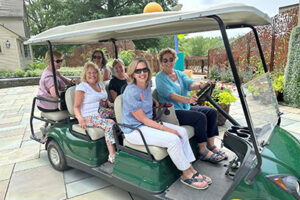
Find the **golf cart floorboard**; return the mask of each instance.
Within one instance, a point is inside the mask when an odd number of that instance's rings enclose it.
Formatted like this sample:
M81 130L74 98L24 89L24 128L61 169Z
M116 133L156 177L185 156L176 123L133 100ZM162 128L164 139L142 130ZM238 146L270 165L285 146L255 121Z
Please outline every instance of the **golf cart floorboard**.
M208 188L204 190L200 190L194 189L182 183L179 179L170 186L166 191L166 197L172 199L179 199L190 200L195 199L216 200L220 200L231 186L233 182L233 177L229 177L225 175L230 159L221 162L217 164L213 164L211 163L198 160L193 164L194 168L202 174L209 176L212 180L212 184Z

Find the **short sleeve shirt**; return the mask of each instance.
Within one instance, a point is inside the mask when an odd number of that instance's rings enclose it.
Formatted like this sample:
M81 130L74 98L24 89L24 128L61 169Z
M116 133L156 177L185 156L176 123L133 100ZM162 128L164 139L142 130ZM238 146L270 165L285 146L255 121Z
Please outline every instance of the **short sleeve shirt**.
M81 114L83 117L87 117L98 113L99 104L100 100L105 100L107 99L107 95L104 84L100 82L99 85L99 86L101 90L100 92L95 91L89 84L85 82L81 82L80 84L76 86L76 91L83 91L84 93L84 99L81 108Z
M138 121L132 114L132 112L142 109L145 114L148 118L152 119L152 115L153 111L152 108L153 104L152 101L151 86L151 82L150 82L145 90L141 89L137 85L133 84L129 84L126 88L123 94L123 106L122 119L122 123L136 127L136 128L144 124L141 123L143 122ZM126 134L132 132L133 130L129 128L123 127L121 127L123 132Z
M111 90L115 91L118 94L116 95L120 95L121 94L121 90L124 85L127 85L127 81L125 80L121 80L114 76L113 77L110 81L108 89Z
M186 103L178 102L171 99L170 96L172 93L183 96L187 97L188 95L188 91L190 91L190 84L194 82L194 81L190 79L182 72L178 70L175 70L179 83L181 87L179 87L176 83L171 80L165 72L161 71L157 74L156 79L156 87L158 96L158 100L163 103L171 103L174 105L174 109L177 110L188 110L190 109L190 105Z
M53 75L52 71L50 71L46 68L43 72L39 83L38 96L43 97L50 100L56 100L51 96L50 89L52 87L54 87L54 82ZM54 110L58 108L58 104L56 103L49 102L45 101L37 100L37 106L49 110ZM58 89L59 91L63 91L65 87L65 84L62 78L62 76L57 70L56 72L56 78Z

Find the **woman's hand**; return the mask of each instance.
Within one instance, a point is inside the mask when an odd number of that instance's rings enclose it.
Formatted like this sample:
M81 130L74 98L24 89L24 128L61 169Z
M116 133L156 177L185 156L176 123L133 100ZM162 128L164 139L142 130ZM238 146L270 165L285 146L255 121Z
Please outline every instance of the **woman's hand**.
M196 95L194 95L192 96L187 98L187 102L185 103L191 104L195 104L197 102L198 98Z
M181 138L182 138L182 137L177 130L164 126L163 129L163 131L169 132L174 134Z
M70 82L72 84L78 84L80 81L81 80L77 78L75 79L71 79Z
M111 103L108 99L107 102L108 107L112 108L114 105L114 103Z
M86 130L86 123L84 118L83 117L79 117L78 122L79 122L79 126L85 130Z
M215 83L215 81L213 80L208 80L206 83L201 85L201 89L202 89L208 85L216 84Z

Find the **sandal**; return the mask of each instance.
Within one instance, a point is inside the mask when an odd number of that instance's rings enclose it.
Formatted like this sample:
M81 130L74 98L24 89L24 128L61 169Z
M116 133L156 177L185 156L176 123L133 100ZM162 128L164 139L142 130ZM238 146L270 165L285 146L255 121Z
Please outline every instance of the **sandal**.
M180 181L184 184L195 189L201 190L203 189L207 189L208 187L208 186L207 182L203 181L205 180L200 179L196 179L192 178L183 180L184 179L180 178ZM192 184L196 182L203 182L207 184L203 185L205 186L199 187L195 186Z
M212 183L212 179L204 175L200 175L203 177L201 178L200 179L201 179L207 182L208 185L211 185ZM197 179L199 179L199 178L195 178L201 174L198 172L196 173L192 176L192 178Z
M223 157L225 161L226 160L228 159L228 155L221 149L220 148L218 152L215 153ZM213 150L217 148L216 145L211 146L213 147L208 148L209 150L213 152Z
M224 158L224 157L221 156L221 155L214 153L213 152L209 158L206 158L206 157L209 152L209 151L207 148L206 150L202 155L200 152L200 160L205 161L211 162L211 163L215 164L225 159ZM221 158L218 158L219 155Z
M113 164L114 164L115 158L115 156L110 156L109 154L108 158L108 162L112 163Z

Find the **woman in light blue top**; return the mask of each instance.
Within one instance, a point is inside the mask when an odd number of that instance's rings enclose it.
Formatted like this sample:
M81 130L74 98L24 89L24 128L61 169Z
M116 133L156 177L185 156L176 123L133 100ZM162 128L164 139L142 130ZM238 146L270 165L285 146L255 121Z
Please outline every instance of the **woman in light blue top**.
M189 139L186 130L183 128L172 124L166 123L160 124L152 120L152 109L151 78L151 71L148 62L143 58L139 58L132 61L128 68L127 75L128 73L128 82L129 84L126 88L123 94L123 106L122 119L123 123L140 129L148 145L153 145L166 148L170 157L177 168L183 172L181 179L181 182L191 187L198 189L206 189L211 182L210 178L200 174L195 170L191 164L195 159L189 143ZM141 137L138 131L123 127L122 129L125 134L125 137L130 143L138 145L144 145Z
M201 155L200 159L214 163L220 162L228 156L221 150L216 147L214 143L214 137L218 135L217 116L216 109L208 107L190 106L190 104L195 104L198 98L196 95L188 98L188 91L202 89L208 84L212 84L212 80L202 85L188 78L183 72L173 69L177 58L176 53L173 49L168 48L160 51L159 56L159 60L162 66L162 71L159 72L156 77L156 87L159 101L163 103L170 103L174 104L175 111L180 125L189 125L194 127L195 135L195 139L199 145Z

